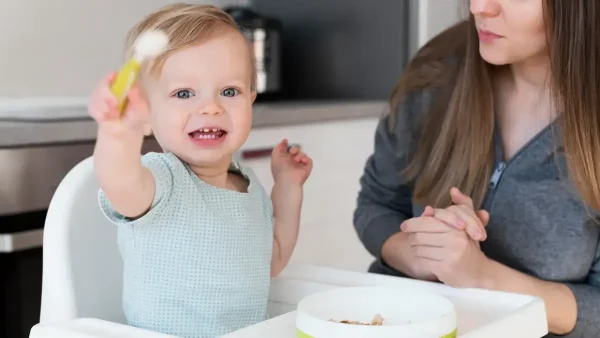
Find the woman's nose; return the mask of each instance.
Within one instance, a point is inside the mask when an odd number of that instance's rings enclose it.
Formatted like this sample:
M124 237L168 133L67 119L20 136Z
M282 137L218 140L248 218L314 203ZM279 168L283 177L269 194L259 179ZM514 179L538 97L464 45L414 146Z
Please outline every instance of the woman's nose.
M501 7L501 3L500 5L501 0L470 0L470 11L473 15L478 16L491 17L495 16L499 14Z

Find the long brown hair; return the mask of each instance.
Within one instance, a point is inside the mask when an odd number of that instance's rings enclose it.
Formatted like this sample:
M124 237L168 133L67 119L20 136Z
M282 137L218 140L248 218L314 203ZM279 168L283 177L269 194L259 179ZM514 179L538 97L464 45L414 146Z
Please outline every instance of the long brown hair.
M417 202L444 208L450 204L449 189L454 186L473 198L475 205L480 207L486 194L493 164L494 104L492 77L494 67L484 61L479 54L479 43L473 17L467 20L448 29L423 46L411 61L393 92L390 99L392 111L396 111L408 93L426 88L434 91L435 99L423 125L416 151L403 175L415 184L415 198ZM600 210L600 25L600 1L590 0L545 0L543 4L551 69L551 85L556 106L561 113L560 124L560 133L567 160L568 173L584 202L595 210ZM392 115L391 123L396 123Z

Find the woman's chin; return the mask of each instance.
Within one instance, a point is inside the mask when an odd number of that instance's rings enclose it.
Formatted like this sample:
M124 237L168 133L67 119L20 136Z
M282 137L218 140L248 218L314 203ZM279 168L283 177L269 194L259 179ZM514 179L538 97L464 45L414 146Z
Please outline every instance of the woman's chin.
M490 47L484 46L480 46L480 54L483 60L490 64L497 66L501 66L513 63L505 54L498 50Z

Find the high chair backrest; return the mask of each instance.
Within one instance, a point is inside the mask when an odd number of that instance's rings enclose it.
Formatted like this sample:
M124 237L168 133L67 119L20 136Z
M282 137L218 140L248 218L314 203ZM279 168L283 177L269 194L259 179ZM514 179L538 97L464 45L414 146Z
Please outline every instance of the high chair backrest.
M43 281L40 323L54 323L84 317L92 317L122 323L124 319L121 302L122 296L122 262L117 245L116 226L110 223L101 212L98 202L98 185L93 168L93 158L89 157L78 164L67 174L58 187L51 201L45 223L43 247Z

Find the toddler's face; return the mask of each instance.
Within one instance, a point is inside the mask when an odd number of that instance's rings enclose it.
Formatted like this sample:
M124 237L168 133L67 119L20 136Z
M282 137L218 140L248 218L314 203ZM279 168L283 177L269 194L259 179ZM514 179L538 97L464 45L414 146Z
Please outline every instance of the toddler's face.
M157 140L164 150L172 152L186 162L194 166L204 167L221 164L231 160L231 155L245 143L251 128L252 118L252 104L256 96L252 89L252 67L248 43L242 35L233 31L220 34L201 44L178 51L165 60L160 77L146 82L145 86L150 104L151 126Z

